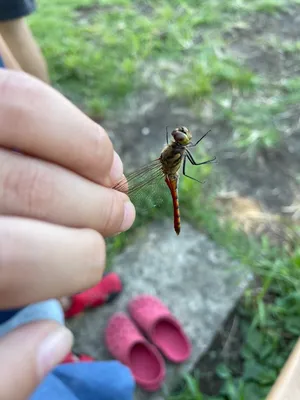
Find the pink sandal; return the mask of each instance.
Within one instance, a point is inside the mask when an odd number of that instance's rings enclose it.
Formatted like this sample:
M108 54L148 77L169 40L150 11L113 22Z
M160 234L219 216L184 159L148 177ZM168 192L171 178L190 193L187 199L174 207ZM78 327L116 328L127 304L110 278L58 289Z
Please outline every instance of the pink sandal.
M138 384L144 389L150 391L155 391L160 388L165 377L165 365L162 357L155 347L148 342L141 334L130 319L123 313L115 313L110 319L106 328L105 337L106 344L108 349L113 356L121 362L129 367L137 384Z
M128 306L129 312L131 316L136 323L144 332L152 342L163 354L166 358L175 363L180 363L188 359L191 353L191 344L177 319L172 315L170 311L158 298L148 295L141 295L131 301Z

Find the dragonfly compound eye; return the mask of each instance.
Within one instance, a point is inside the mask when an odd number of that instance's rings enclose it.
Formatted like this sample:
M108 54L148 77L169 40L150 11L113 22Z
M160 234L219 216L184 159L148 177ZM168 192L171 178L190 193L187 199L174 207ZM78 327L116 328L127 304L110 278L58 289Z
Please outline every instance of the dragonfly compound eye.
M186 142L187 138L187 137L186 133L183 132L179 130L174 130L172 133L173 139L174 137L175 142L177 142L181 144L184 144Z
M186 134L188 134L189 131L188 128L187 128L183 126L178 129L178 130Z

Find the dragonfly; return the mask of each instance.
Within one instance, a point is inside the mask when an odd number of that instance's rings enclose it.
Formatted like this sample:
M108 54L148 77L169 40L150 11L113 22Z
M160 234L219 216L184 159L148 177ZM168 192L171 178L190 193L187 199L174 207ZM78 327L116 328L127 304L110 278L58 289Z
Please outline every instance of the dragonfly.
M196 147L210 131L206 132L196 143L192 143L192 133L187 127L182 126L174 129L171 133L171 141L169 141L169 134L166 127L166 144L161 152L160 157L147 164L135 171L129 174L116 184L113 188L114 189L127 194L132 201L137 197L140 192L150 185L158 185L163 179L168 187L172 198L174 223L174 229L177 235L180 235L181 225L178 192L178 187L180 172L182 166L182 172L184 176L200 183L202 182L186 173L186 164L188 160L194 166L198 166L211 163L215 161L216 157L215 158L197 163L191 153L190 148Z

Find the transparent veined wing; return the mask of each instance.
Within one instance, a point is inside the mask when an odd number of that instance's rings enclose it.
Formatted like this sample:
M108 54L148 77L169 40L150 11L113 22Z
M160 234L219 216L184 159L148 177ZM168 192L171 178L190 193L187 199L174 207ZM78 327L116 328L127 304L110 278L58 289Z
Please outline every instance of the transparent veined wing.
M127 194L137 209L137 214L143 214L151 209L155 208L167 203L171 205L170 198L170 193L166 183L164 174L162 170L160 159L156 159L148 164L128 174L112 188Z

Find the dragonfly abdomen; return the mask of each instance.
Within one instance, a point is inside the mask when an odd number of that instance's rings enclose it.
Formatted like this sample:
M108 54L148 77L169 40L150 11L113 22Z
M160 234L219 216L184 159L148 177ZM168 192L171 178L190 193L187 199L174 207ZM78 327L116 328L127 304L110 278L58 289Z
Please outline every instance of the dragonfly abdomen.
M178 181L178 177L177 175L169 176L171 175L166 175L165 180L170 190L172 197L173 206L174 224L174 229L178 236L179 235L181 226L181 222L179 204L178 194L177 185Z

